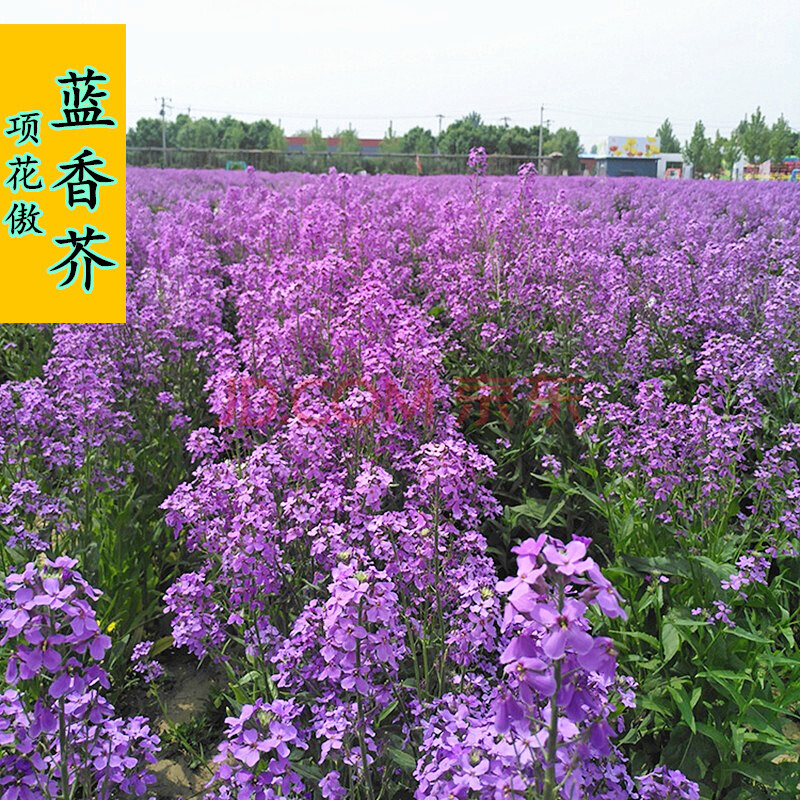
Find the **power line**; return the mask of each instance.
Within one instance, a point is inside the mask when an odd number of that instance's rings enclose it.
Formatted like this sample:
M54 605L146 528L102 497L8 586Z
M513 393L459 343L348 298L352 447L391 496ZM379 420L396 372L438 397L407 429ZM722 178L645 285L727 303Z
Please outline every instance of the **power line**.
M451 115L429 114L398 115L394 114L374 115L359 115L342 113L334 115L302 114L293 114L287 115L294 119L339 120L343 119L356 120L385 120L389 118L396 119L426 119L440 117L448 119L453 118ZM200 108L195 107L195 112L245 116L255 116L261 118L269 118L263 112L241 111L224 110L220 109Z

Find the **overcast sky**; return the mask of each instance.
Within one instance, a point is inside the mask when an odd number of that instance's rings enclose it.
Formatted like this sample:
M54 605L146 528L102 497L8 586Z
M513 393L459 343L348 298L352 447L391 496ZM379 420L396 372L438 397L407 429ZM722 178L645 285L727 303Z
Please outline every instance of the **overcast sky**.
M156 116L161 95L171 99L171 116L191 109L192 116L234 116L247 121L262 117L281 122L288 135L319 121L325 135L352 124L362 137L382 137L391 119L400 134L417 124L437 130L441 113L445 124L475 109L489 123L538 124L541 104L552 127L575 127L587 147L608 135L648 135L668 116L681 140L688 138L696 119L702 119L711 135L717 127L724 135L759 104L770 125L782 112L794 128L800 127L800 0L671 0L662 3L639 0L558 0L517 2L337 0L192 0L32 0L22 3L1 0L0 22L122 22L127 24L127 125L142 116Z

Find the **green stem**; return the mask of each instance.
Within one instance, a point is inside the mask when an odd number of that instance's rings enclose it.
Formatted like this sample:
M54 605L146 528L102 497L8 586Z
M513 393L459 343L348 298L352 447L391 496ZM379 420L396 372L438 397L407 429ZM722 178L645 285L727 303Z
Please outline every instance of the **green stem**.
M547 762L544 786L543 800L555 800L556 785L557 785L555 773L558 729L559 708L557 702L557 697L561 682L561 661L557 661L555 665L554 674L556 685L556 689L552 696L550 706L550 717L547 747Z
M59 700L59 741L61 761L61 773L60 777L61 787L61 791L63 800L69 800L70 796L69 783L67 741L64 702L63 697Z
M362 697L357 689L357 702L358 714L357 731L363 767L363 777L367 793L369 800L375 800L375 796L369 771L367 748L364 734L365 722ZM361 662L361 654L360 639L356 639L356 673L360 672ZM359 626L362 622L363 600L359 608Z

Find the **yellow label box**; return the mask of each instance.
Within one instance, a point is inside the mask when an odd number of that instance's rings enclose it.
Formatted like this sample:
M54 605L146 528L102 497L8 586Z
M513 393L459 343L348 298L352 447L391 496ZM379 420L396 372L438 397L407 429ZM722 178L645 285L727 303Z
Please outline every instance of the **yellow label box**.
M0 322L125 322L126 277L125 116L125 25L0 25L0 62L4 77L0 95L0 286Z

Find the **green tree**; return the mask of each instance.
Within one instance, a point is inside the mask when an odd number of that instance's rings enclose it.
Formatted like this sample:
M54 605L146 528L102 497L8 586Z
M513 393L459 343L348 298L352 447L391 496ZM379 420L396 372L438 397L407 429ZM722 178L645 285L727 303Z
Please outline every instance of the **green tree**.
M412 154L431 154L434 152L436 143L435 137L429 129L425 129L420 126L416 126L408 131L403 137L402 148L402 152Z
M785 160L787 156L792 155L792 150L795 144L795 137L792 130L782 114L774 124L770 132L769 145L769 157L771 161L781 163Z
M483 146L487 153L496 153L501 134L507 129L491 125L483 125L480 114L472 112L466 116L452 123L441 134L438 142L440 153L465 155L474 147Z
M338 153L360 153L361 147L357 131L352 128L352 125L343 131L338 131L333 135L339 140L338 147Z
M482 116L476 111L472 111L463 118L463 121L472 126L479 128L483 126Z
M321 129L317 124L307 133L302 133L299 135L307 135L307 140L305 150L309 153L327 153L328 149L327 141L322 135Z
M137 121L135 128L130 128L126 137L126 145L133 147L161 148L162 144L162 124L160 118L142 118Z
M268 136L266 144L266 149L282 152L287 152L288 148L287 140L283 128L278 125L272 125L271 129Z
M503 131L498 143L498 152L502 154L517 155L532 155L538 153L538 129L533 128L527 129L520 126L514 126Z
M714 177L718 178L722 172L724 159L724 149L726 141L717 129L714 140L708 140L708 145L706 161L706 168Z
M708 170L707 166L710 143L705 135L705 128L702 121L699 121L695 124L691 140L686 143L683 149L684 157L692 164L693 172L693 177L698 179L703 177Z
M741 147L749 163L754 164L760 163L769 157L770 141L770 132L759 106L756 111L751 115L749 120L744 119L736 129L739 134Z
M245 134L241 142L240 146L245 149L269 149L269 143L270 137L275 126L268 119L261 119L248 124L244 126Z
M192 122L191 117L187 114L178 114L174 122L167 125L166 138L168 147L175 147L179 146L179 135L184 128Z
M732 175L734 166L740 159L742 155L742 149L739 143L739 135L734 131L725 141L722 150L722 157L724 166Z
M547 155L557 151L562 154L560 165L560 169L567 169L570 174L579 174L581 170L579 155L581 150L579 135L574 129L560 128L543 144L543 153Z
M226 116L217 123L217 134L219 142L219 148L237 150L241 147L245 134L245 129L241 121L236 120L229 116Z
M380 151L387 154L399 154L403 153L403 137L397 135L393 128L392 122L390 121L389 126L381 142Z
M217 131L215 121L205 117L198 120L189 122L183 125L177 135L177 144L181 147L209 149L217 146Z
M681 152L681 147L680 142L673 130L670 120L667 117L657 130L655 135L660 138L660 148L662 153L677 153Z

